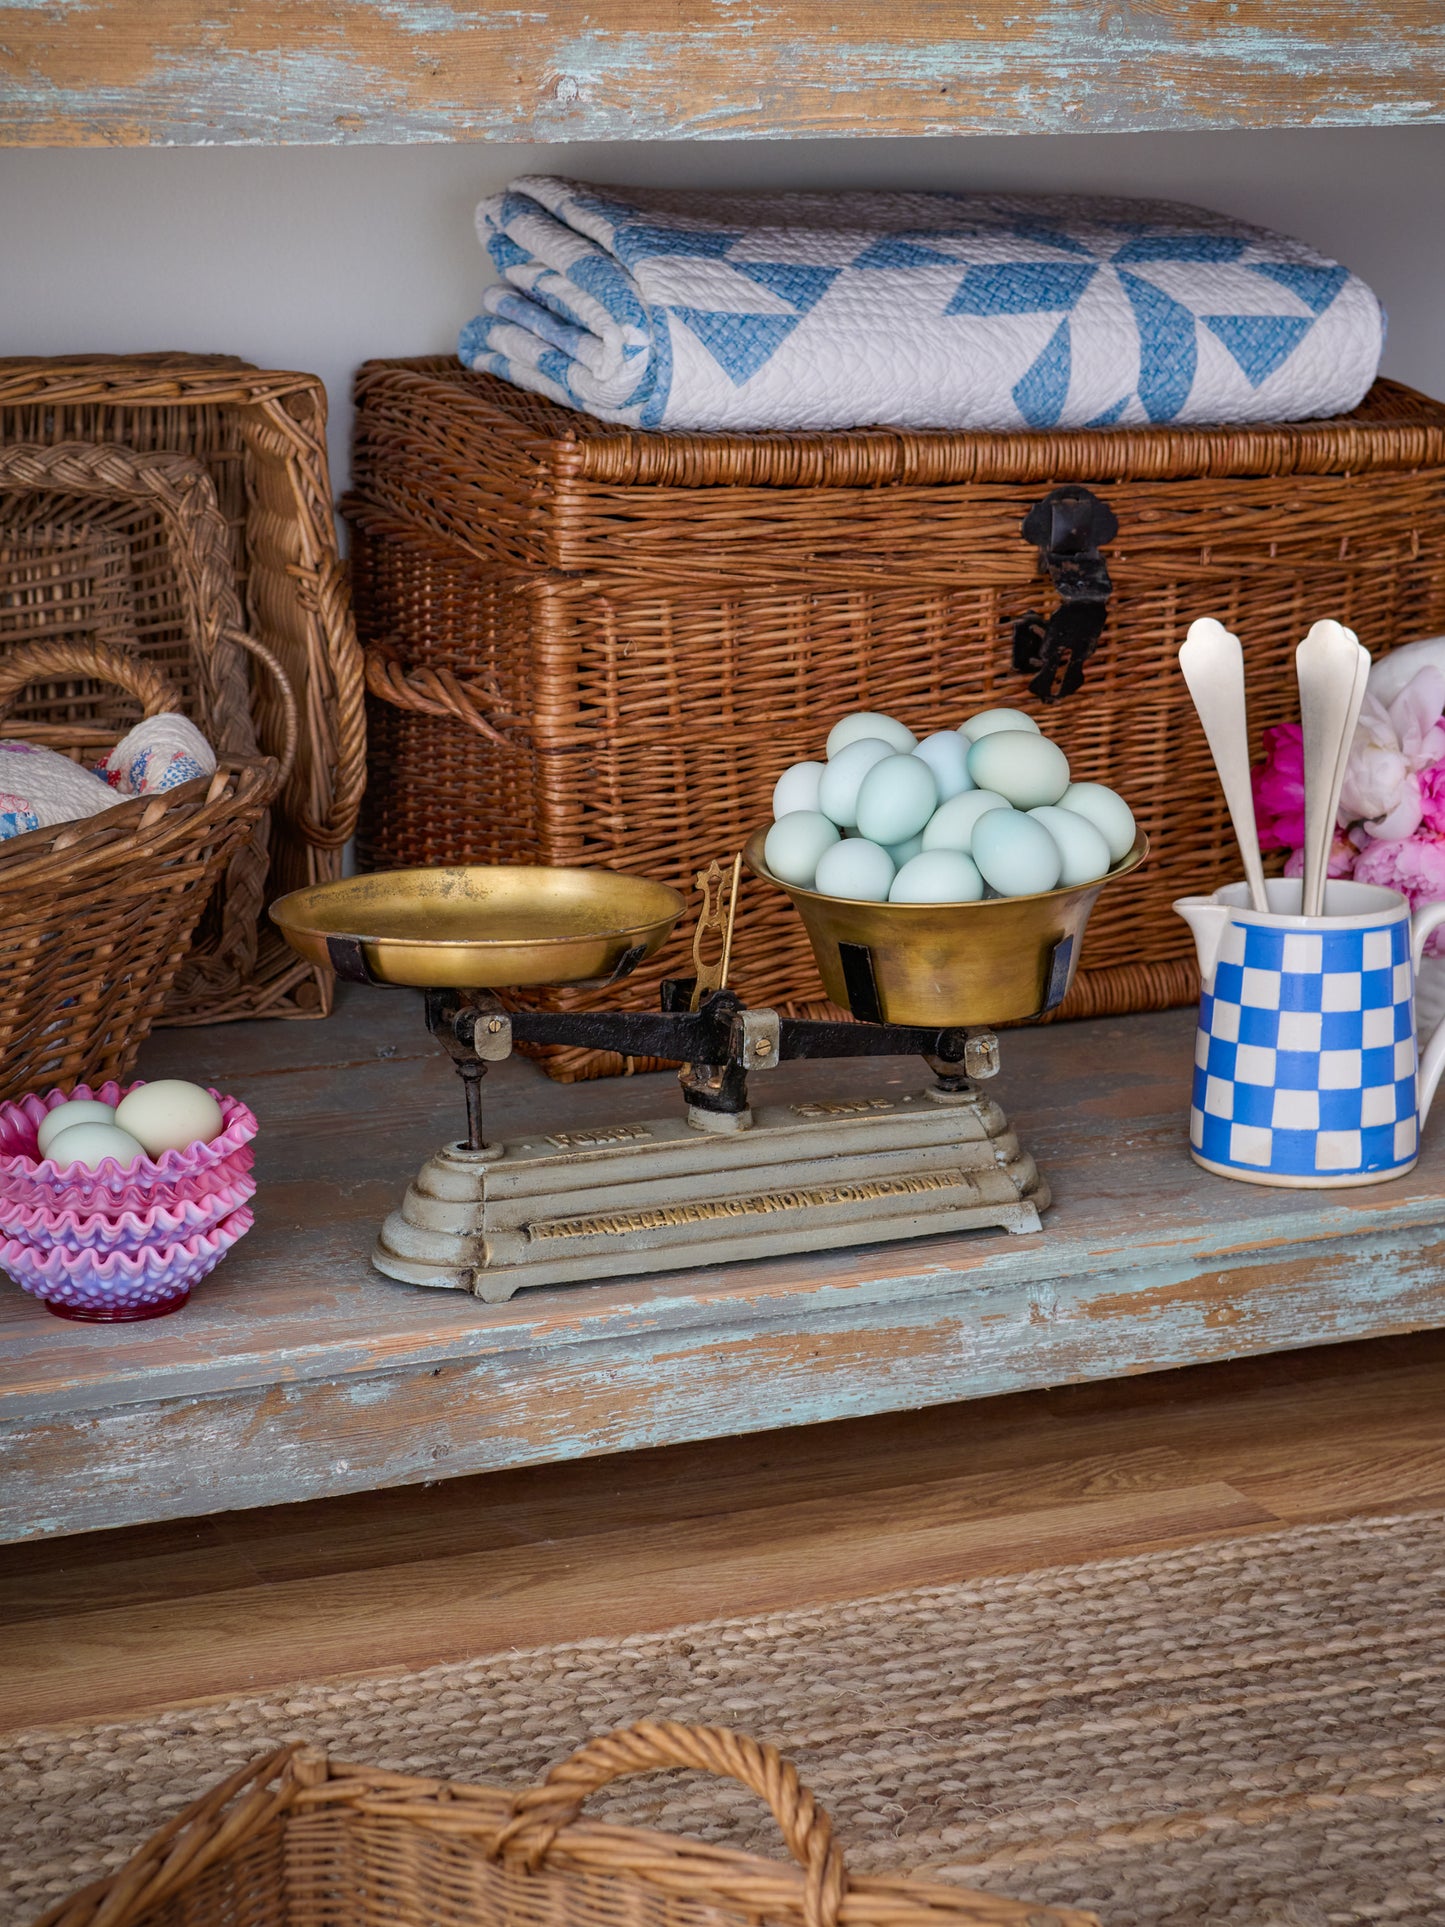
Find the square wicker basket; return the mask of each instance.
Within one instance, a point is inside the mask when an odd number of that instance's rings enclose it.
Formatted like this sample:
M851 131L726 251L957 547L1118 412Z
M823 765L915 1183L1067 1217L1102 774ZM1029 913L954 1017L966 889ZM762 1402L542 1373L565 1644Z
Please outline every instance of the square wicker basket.
M219 502L247 630L280 660L300 704L301 732L294 768L270 819L265 899L340 875L343 848L353 831L365 776L363 682L344 569L338 554L325 439L326 393L316 376L262 370L232 356L154 355L0 359L0 444L118 443L137 451L190 455L207 470ZM320 1016L331 1008L334 980L298 959L264 918L253 962L242 972L186 978L160 1021L187 1024L262 1016ZM284 721L265 677L253 683L254 726L263 752L280 756Z
M244 1768L162 1829L123 1869L49 1910L34 1927L1098 1927L1097 1917L911 1878L849 1877L828 1819L778 1752L730 1730L647 1722L592 1740L530 1791L518 1794L334 1763L315 1750L291 1748ZM620 1776L662 1768L691 1768L738 1780L768 1802L796 1865L665 1834L580 1819L585 1797Z
M1328 613L1353 626L1374 653L1445 628L1445 406L1385 381L1346 419L1231 428L1113 428L1054 433L657 434L608 425L440 359L367 363L358 376L353 546L357 609L372 696L372 779L360 838L370 866L458 861L610 864L690 889L697 868L732 853L767 815L772 781L791 760L818 755L830 722L853 707L884 708L923 734L994 702L1027 708L1065 748L1076 776L1111 783L1130 800L1154 850L1149 865L1096 911L1065 1015L1109 1014L1188 1001L1197 993L1192 942L1170 901L1227 880L1231 843L1223 802L1174 657L1193 616L1219 615L1246 643L1255 730L1294 714L1293 650L1312 620ZM1046 493L1070 483L1096 491L1119 521L1105 552L1113 587L1101 641L1078 693L1047 709L1012 664L1012 625L1056 602L1020 524ZM803 927L781 895L749 887L733 953L742 996L798 1013L823 997ZM658 979L684 966L678 938L625 986L626 1001L653 1002ZM620 1062L555 1052L548 1067L561 1075L596 1075ZM563 990L549 1000L573 1008L589 998Z

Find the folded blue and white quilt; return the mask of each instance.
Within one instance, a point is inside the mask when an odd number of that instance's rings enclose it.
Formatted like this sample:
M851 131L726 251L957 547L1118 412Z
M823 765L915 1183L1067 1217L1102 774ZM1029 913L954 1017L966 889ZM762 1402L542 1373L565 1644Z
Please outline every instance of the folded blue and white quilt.
M1355 407L1376 375L1385 325L1378 300L1360 278L1295 241L1192 206L1142 200L907 192L723 194L596 188L548 176L524 176L477 208L478 233L501 277L460 337L462 362L609 420L653 428L828 430L868 424L1001 430L1143 423L1224 423L1328 416Z

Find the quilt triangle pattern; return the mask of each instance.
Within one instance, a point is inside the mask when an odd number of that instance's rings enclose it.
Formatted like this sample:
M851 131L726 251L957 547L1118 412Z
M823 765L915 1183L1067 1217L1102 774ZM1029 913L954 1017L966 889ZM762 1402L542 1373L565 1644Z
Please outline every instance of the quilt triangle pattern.
M1125 243L1111 256L1115 263L1156 264L1181 263L1228 263L1237 260L1244 250L1246 243L1243 237L1200 233L1142 235Z
M1039 262L1006 262L969 268L944 312L948 315L986 316L1072 310L1098 271L1098 264Z
M1258 388L1288 357L1314 325L1310 319L1297 316L1205 315L1199 318L1226 347L1253 387Z
M791 303L801 313L807 313L823 296L839 275L841 269L799 264L746 262L730 260L728 265L750 280Z
M649 258L669 256L720 259L742 238L740 234L711 230L681 230L640 223L618 227L613 238L613 252L625 266L632 268Z
M1278 262L1259 262L1249 264L1253 272L1273 281L1293 293L1318 316L1325 312L1349 277L1348 270L1337 264L1316 266L1305 264Z
M958 265L958 257L928 246L922 240L902 235L886 235L875 240L851 261L851 268L869 270L902 270L943 265L955 269Z
M1139 329L1139 365L1138 396L1149 419L1155 422L1174 420L1191 392L1198 362L1194 313L1146 279L1120 269L1118 275L1133 308Z
M1067 397L1072 365L1070 324L1066 316L1044 349L1012 389L1013 398L1025 420L1033 427L1050 427L1058 421Z
M800 315L768 315L710 311L675 306L671 310L702 343L735 385L741 386L770 359L782 342L799 325Z

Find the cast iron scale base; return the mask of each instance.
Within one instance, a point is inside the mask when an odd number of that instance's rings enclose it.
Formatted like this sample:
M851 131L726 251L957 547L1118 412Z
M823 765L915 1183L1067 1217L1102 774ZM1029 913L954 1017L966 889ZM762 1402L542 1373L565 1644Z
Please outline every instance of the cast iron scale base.
M730 989L715 990L692 1011L692 980L665 982L660 1012L508 1012L489 990L428 989L425 1021L452 1057L465 1086L468 1136L431 1156L383 1226L372 1260L384 1274L412 1284L466 1290L494 1304L525 1288L985 1227L1038 1232L1049 1189L996 1103L974 1088L998 1069L997 1039L990 1030L795 1020L744 1006ZM680 1060L684 1109L676 1117L487 1143L482 1129L481 1084L488 1064L506 1059L516 1042L559 1044ZM920 1055L934 1072L932 1083L895 1098L753 1107L748 1079L787 1059Z

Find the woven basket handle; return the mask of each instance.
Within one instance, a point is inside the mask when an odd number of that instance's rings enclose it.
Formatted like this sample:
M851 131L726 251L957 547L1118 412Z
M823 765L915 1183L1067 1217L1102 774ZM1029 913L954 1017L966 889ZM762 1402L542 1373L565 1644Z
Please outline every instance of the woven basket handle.
M833 1836L831 1821L800 1782L795 1766L773 1748L732 1730L648 1721L594 1739L551 1769L544 1783L515 1797L512 1818L491 1843L494 1856L511 1847L522 1852L531 1868L540 1866L560 1832L578 1818L587 1797L618 1777L657 1769L693 1768L733 1778L760 1796L771 1807L790 1852L805 1870L804 1916L808 1927L836 1927L847 1883L843 1854Z
M73 675L101 681L125 690L140 702L145 717L181 711L178 693L165 675L145 660L102 644L60 640L34 642L0 656L0 716L5 715L17 696L31 683ZM272 652L239 629L229 631L227 639L245 648L262 662L276 681L283 714L283 745L275 785L283 783L294 762L299 730L297 703L287 676Z
M474 684L465 683L446 666L415 665L408 669L394 652L374 645L366 649L364 663L366 688L376 697L396 707L434 716L451 716L491 742L510 748L506 737L482 708L487 693ZM514 724L517 719L509 716L502 721Z
M242 629L227 629L226 639L242 647L264 665L276 684L283 715L282 746L278 761L277 785L284 785L291 773L295 761L299 737L299 715L296 697L290 681L277 656L266 646Z
M150 663L102 644L67 641L41 642L24 645L0 657L0 717L6 714L20 692L33 682L73 676L99 680L123 689L139 701L147 718L179 710L179 696L167 678Z

